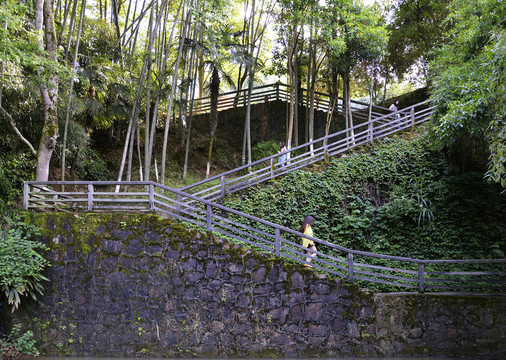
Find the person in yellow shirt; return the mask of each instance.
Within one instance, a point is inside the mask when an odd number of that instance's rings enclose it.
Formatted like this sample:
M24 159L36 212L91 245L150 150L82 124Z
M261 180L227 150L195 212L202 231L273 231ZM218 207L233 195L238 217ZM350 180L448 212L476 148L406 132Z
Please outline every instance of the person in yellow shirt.
M308 262L304 265L307 267L311 267L310 263L313 257L317 255L316 251L317 251L314 241L305 237L302 237L302 243L303 247L307 248L314 251L306 251L307 256L305 260ZM313 217L308 215L302 224L300 232L308 236L313 237L313 231L311 227L314 221Z

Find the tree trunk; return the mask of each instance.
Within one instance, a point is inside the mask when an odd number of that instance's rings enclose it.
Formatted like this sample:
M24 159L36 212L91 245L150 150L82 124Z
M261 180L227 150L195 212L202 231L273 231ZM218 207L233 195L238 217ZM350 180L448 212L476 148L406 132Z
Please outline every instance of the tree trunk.
M70 49L71 40L74 27L75 20L77 12L77 6L78 2L79 1L75 0L74 5L72 11L70 22L68 30L69 34L65 48L65 50L64 59L67 60L68 58L68 53ZM47 1L51 1L49 0L44 0Z
M49 86L41 85L40 89L44 111L44 124L40 141L38 155L35 177L35 181L47 181L49 177L49 168L52 155L58 135L58 120L57 113L58 85L59 81L58 76L54 75L49 78ZM42 12L42 16L44 24L44 37L46 50L49 57L56 61L57 48L57 44L52 3L48 0L38 0L36 10L36 21L38 22L41 18L39 12ZM36 23L36 30L41 30L42 23ZM44 43L44 40L41 40L41 47Z
M210 88L210 103L211 107L210 116L210 141L209 146L207 167L206 174L206 178L208 178L210 174L211 161L212 157L212 148L216 130L218 122L218 98L219 94L220 78L218 70L215 66L212 73Z
M65 119L64 132L62 151L62 159L61 180L65 182L66 152L66 145L69 117L71 105L73 88L74 84L74 80L72 77L71 81L68 100L66 115ZM86 5L86 0L83 0L77 34L76 39L75 49L73 61L73 69L76 70L77 58L80 40L80 36L85 13Z
M348 135L350 138L352 146L353 145L355 145L354 131L353 126L353 120L351 106L351 99L350 82L350 77L345 75L343 78L344 86L346 90L345 91L346 114L347 122L347 127L349 130L347 137Z
M167 118L164 131L164 135L162 153L161 183L165 184L166 159L166 155L167 147L168 143L169 121L173 103L177 81L177 77L181 58L186 30L189 20L189 15L183 25L180 32L181 36L180 42L179 44L177 58L175 66L173 70L174 71L172 81L171 92L169 100L169 104L167 112ZM184 1L182 0L179 9L181 10ZM178 15L175 18L175 25L177 22ZM184 16L182 14L182 19Z
M295 106L296 106L295 101L296 97L295 94L297 83L295 76L295 69L297 62L297 51L298 29L298 23L296 22L293 26L292 37L290 43L290 47L288 57L288 67L290 83L290 107L288 124L287 135L287 149L290 150L291 148L294 122ZM290 153L288 153L288 160L290 157Z

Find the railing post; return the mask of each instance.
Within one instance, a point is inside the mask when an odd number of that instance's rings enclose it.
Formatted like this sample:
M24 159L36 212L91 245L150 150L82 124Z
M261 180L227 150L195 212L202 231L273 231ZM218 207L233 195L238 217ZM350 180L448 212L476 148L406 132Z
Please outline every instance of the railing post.
M373 122L371 118L369 118L369 141L373 141L374 137L374 135Z
M23 207L25 210L28 209L28 204L29 188L29 184L28 186L27 182L24 182L23 188L24 186L23 197Z
M212 228L212 209L211 205L208 204L207 207L206 215L207 225L207 231L210 232L211 232Z
M419 291L420 293L424 293L424 264L422 263L420 263L418 267L418 273Z
M176 199L177 205L176 207L177 215L180 215L181 213L181 195L179 194L177 194Z
M274 158L271 158L270 161L270 167L271 179L275 178L274 177Z
M279 83L277 83L275 84L276 90L276 100L279 100Z
M93 184L88 184L88 192L87 205L88 211L92 211L93 207L93 195L94 189Z
M281 241L280 234L280 230L281 229L277 228L275 230L275 256L278 257L280 256L280 239Z
M224 199L225 195L225 177L222 175L220 179L221 187L221 198Z
M348 280L352 283L354 282L354 276L353 259L353 255L354 254L350 253L348 255L348 272L349 272L348 276Z
M411 123L411 127L413 130L415 123L414 108L412 107L410 111Z
M150 211L154 211L154 186L155 185L151 184L149 186L149 195Z

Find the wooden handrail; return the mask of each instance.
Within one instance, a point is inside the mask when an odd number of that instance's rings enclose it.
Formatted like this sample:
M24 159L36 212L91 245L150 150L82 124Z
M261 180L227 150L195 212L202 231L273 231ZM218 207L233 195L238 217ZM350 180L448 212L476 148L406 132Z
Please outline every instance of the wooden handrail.
M259 249L298 263L305 263L306 249L299 244L299 238L305 236L299 232L236 210L228 208L212 201L226 195L265 181L341 153L355 147L426 121L430 118L432 106L426 101L398 111L376 115L366 122L288 150L288 157L284 164L276 163L279 153L180 189L174 189L154 182L132 181L70 181L24 182L24 209L63 211L146 211L163 214L198 226L206 231L251 245ZM445 290L464 291L504 291L506 284L505 259L445 260L422 260L353 250L318 238L308 237L331 252L317 254L311 265L330 274L347 279L351 282L369 282L399 287L420 292ZM471 266L471 270L448 271L447 267L452 265ZM314 146L312 151L295 155L295 151L310 147ZM392 268L391 261L403 263L403 268ZM246 172L250 167L259 168L251 173ZM374 258L374 262L383 261L381 265L371 263ZM104 186L110 191L98 191ZM229 220L232 214L237 221ZM111 190L118 186L118 193ZM254 228L247 224L258 224ZM209 185L215 181L219 185Z
M266 96L270 101L275 100L284 100L288 101L290 96L288 85L281 83L270 84L254 87L252 93L251 104L264 103ZM237 103L238 106L245 105L246 96L249 89L242 89L219 94L217 107L219 112L233 107ZM210 96L194 99L193 108L193 114L203 114L211 111L210 100ZM318 102L317 110L327 111L329 104L330 95L319 91L315 91L315 95L319 97ZM351 107L357 111L361 108L369 107L368 103L350 99ZM374 111L378 113L390 112L390 110L373 104ZM304 99L307 95L307 89L301 88L301 98ZM339 97L338 108L343 109L343 98Z
M327 156L335 156L365 143L408 129L415 125L429 120L432 109L428 100L394 112L390 111L386 114L374 115L367 121L348 128L287 150L287 160L280 164L276 160L280 158L280 154L275 154L183 187L179 189L211 200L216 200L230 194L272 179L285 174L290 171L304 167L320 161ZM306 152L301 155L294 156L295 152L313 147L313 151ZM249 172L251 168L262 167L254 172ZM212 185L219 180L220 185Z
M36 210L41 209L83 211L148 211L165 215L198 226L204 231L212 232L220 236L252 245L259 249L298 263L305 263L306 251L299 243L299 239L305 235L327 251L318 253L311 263L313 267L353 282L360 281L389 285L420 292L446 290L481 291L485 290L502 291L506 288L506 274L503 270L506 259L444 260L425 260L379 254L349 249L321 239L310 237L291 229L192 195L154 182L132 181L46 181L48 182L30 181L24 183L24 198L25 208ZM462 267L471 266L471 270L448 271L446 267L453 264ZM65 202L55 203L53 197L65 194ZM389 266L390 261L403 264L402 268ZM371 265L372 258L383 263ZM120 192L111 191L116 186L120 186ZM234 215L235 221L230 219L230 215ZM183 201L191 198L191 203ZM247 224L258 224L253 227Z

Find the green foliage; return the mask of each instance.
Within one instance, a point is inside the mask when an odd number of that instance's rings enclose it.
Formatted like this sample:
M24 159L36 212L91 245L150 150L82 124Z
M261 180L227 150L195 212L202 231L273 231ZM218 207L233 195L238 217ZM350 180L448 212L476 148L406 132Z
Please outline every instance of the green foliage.
M448 19L454 26L447 34L447 44L436 52L436 58L432 64L434 85L431 96L435 106L436 134L442 142L457 153L468 154L473 143L486 142L490 152L490 159L488 177L506 188L505 147L506 149L504 116L506 112L504 73L506 58L504 49L506 26L506 5L503 1L493 0L481 0L471 3L461 0L454 0Z
M32 331L28 331L23 334L20 324L15 324L12 328L9 335L4 339L0 338L0 358L5 359L15 359L22 355L27 355L38 356L39 352L35 346L36 342Z
M272 155L275 154L280 151L280 147L279 142L273 141L269 141L265 142L260 142L253 147L252 150L252 160L255 161Z
M88 157L82 158L77 167L77 174L79 179L83 180L100 181L105 181L110 180L111 176L108 169L106 161L101 158L97 152L93 150L88 150Z
M0 63L4 62L10 74L16 76L6 76L1 80L7 80L5 85L9 86L14 85L19 81L18 76L22 75L25 80L29 79L38 83L45 83L48 79L56 74L60 77L68 77L72 76L66 67L53 60L48 56L44 56L45 52L40 48L38 33L34 31L33 27L26 25L30 22L32 14L24 3L12 0L4 0L0 9L0 48Z
M376 59L383 53L387 38L387 34L386 29L381 18L374 9L362 5L357 2L346 0L330 0L327 7L322 12L322 39L327 45L326 51L328 52L329 60L332 66L336 67L339 74L344 77L349 77L352 69L361 61L372 61Z
M35 158L29 153L16 153L13 152L9 153L2 153L0 159L0 199L6 203L12 202L20 199L23 191L23 182L33 180L35 165Z
M40 235L38 228L32 225L22 222L17 215L4 217L4 223L0 229L0 287L9 305L12 305L12 311L18 308L21 301L21 296L30 296L36 300L36 294L42 294L43 289L42 282L49 280L41 274L45 268L49 266L49 262L38 253L38 250L47 250L46 246L38 241L31 240L32 236Z
M444 23L448 13L447 2L432 0L420 0L415 2L410 0L401 0L394 3L392 19L388 27L390 34L388 42L388 61L394 69L397 76L402 79L410 70L418 70L424 78L426 75L427 67L432 55L432 51L443 39L443 33L449 24Z
M459 174L445 163L443 151L433 147L427 137L408 142L399 139L385 140L369 152L357 153L349 157L333 159L330 166L322 173L313 173L306 171L295 171L271 185L253 190L226 201L226 205L236 209L293 229L298 230L305 216L310 214L316 219L313 228L316 237L352 249L407 257L429 259L485 258L497 255L504 247L506 196L487 184L480 173ZM323 252L331 250L321 246ZM247 224L258 228L258 224Z

